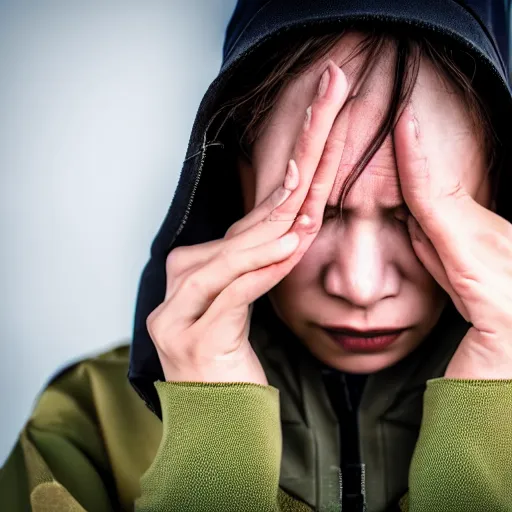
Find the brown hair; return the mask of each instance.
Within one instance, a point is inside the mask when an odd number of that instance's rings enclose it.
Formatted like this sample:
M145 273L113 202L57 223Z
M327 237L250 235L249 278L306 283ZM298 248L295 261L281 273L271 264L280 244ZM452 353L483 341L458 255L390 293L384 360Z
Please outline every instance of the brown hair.
M410 99L418 74L421 57L426 57L431 61L441 77L458 90L466 106L475 130L480 136L487 157L488 171L492 170L495 163L497 140L491 120L490 109L473 84L476 68L475 60L462 49L449 48L445 43L425 35L413 35L408 31L398 28L392 32L382 31L375 28L365 29L367 35L341 66L360 55L366 56L363 64L349 94L349 99L355 98L353 91L358 89L368 75L385 45L393 44L396 49L394 79L390 103L382 121L368 147L350 173L342 188L341 195L341 204L352 186L393 129L404 107ZM305 71L316 61L326 56L339 41L344 32L333 33L303 37L290 37L274 45L275 51L267 55L246 74L246 83L237 80L238 93L235 98L225 102L217 114L226 111L223 122L231 120L239 150L249 159L252 145L265 124L280 92L292 80Z

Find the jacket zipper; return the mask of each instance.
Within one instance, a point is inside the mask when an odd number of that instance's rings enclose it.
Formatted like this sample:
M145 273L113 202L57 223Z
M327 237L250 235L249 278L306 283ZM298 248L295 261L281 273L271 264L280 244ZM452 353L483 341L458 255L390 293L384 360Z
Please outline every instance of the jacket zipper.
M359 512L366 512L367 508L366 501L366 485L365 464L361 460L361 455L359 452L360 489L360 492L363 499L362 506ZM352 414L354 414L354 405L350 395L345 374L341 373L341 378L343 389L343 393L347 410ZM343 496L342 473L342 463L340 460L340 510L343 511ZM358 444L359 442L359 428L358 415L356 412L356 421L358 437Z
M205 138L202 145L201 150L201 157L199 165L196 174L195 179L189 199L179 226L172 238L168 246L170 248L174 243L179 235L182 231L188 219L190 212L201 176L204 164L206 153L206 131L205 133Z

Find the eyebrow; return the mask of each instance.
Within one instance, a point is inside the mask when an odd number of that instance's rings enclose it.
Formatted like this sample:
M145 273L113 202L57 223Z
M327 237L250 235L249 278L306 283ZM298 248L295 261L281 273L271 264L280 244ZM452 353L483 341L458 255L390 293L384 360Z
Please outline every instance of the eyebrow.
M378 202L376 201L378 208L385 211L391 211L404 206L405 205L405 201L401 192L399 185L391 187L394 190L387 190L385 194L379 194ZM330 201L327 202L326 207L330 209L330 213L334 213L335 210L340 210L341 195L334 202ZM345 198L345 203L342 207L342 210L346 212L352 212L358 210L359 206L346 205L347 203Z
M350 214L356 212L359 208L352 207L346 208L347 207L340 208L339 204L326 204L324 211L324 215L331 217L338 217L342 214ZM391 213L403 209L407 211L409 210L407 205L404 200L393 204L379 205L379 209L384 212Z

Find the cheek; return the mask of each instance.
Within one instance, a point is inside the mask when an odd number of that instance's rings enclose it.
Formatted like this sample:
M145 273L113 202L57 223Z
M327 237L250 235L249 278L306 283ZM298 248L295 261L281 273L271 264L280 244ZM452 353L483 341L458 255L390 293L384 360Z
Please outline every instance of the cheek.
M324 228L322 228L316 239L309 248L298 263L285 278L278 283L269 293L270 298L277 313L290 324L300 320L302 313L311 310L311 298L316 299L320 298L323 294L323 289L320 277L322 269L328 262L328 256L319 242Z
M255 200L255 171L249 162L241 157L238 158L237 167L241 190L244 208L244 213L246 214L254 208Z
M323 269L327 266L331 258L332 249L328 249L337 243L335 240L329 240L329 237L322 236L324 229L323 227L319 234L297 265L292 270L278 285L290 292L294 292L299 295L301 291L320 285L320 277Z
M269 295L277 311L287 316L291 313L293 317L301 317L300 312L309 309L307 305L310 296L314 296L318 297L322 295L322 288L318 278L319 272L322 266L314 257L314 252L311 246L299 262L284 279L279 282L269 293Z

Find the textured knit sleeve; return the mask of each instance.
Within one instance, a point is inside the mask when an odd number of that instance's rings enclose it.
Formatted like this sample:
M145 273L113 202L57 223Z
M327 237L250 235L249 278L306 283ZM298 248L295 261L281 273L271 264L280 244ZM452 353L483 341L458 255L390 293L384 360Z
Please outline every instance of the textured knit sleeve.
M401 500L402 512L512 512L512 380L462 380L439 378L428 381L424 397L424 412L419 438L412 458L409 475L409 494Z
M164 432L158 452L153 463L141 479L141 496L135 505L138 512L208 512L220 510L224 512L275 512L279 511L306 512L312 509L283 492L279 487L279 479L282 443L279 409L279 392L277 388L247 383L159 382L155 384L161 403Z

